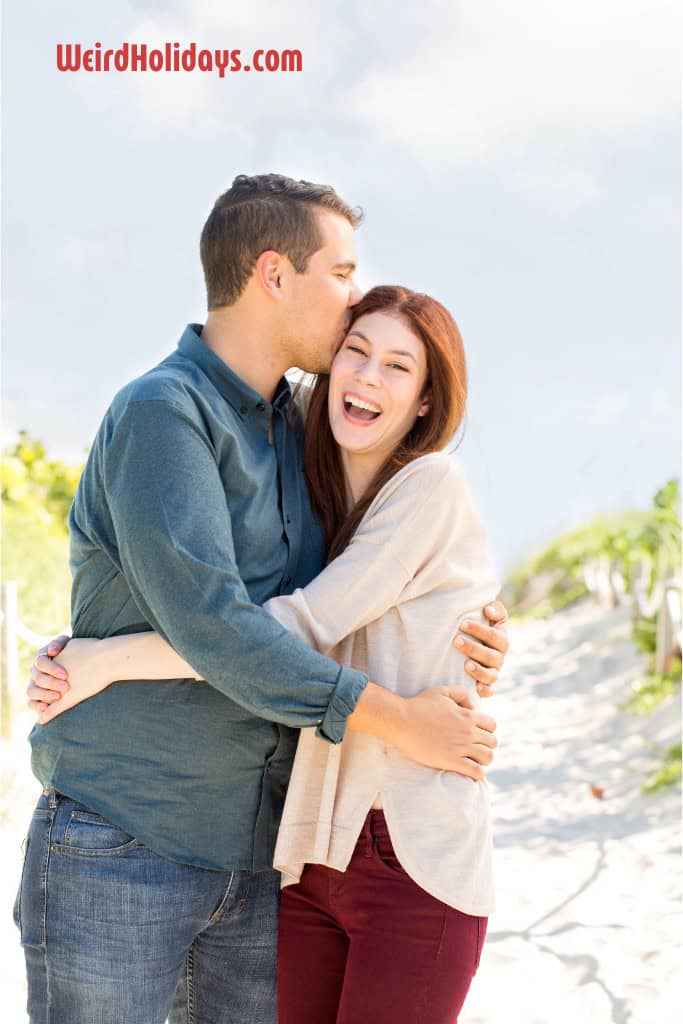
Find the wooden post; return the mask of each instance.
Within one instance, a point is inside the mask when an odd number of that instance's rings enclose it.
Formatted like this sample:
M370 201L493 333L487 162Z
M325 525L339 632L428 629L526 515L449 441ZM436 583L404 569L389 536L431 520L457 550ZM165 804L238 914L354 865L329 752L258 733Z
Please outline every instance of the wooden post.
M670 578L664 582L664 599L660 607L657 619L655 667L656 672L661 673L668 671L674 655L680 652L681 646L681 582Z
M1 613L0 634L0 736L5 739L11 735L11 698L16 689L18 669L17 616L17 585L15 581L0 583L0 609Z

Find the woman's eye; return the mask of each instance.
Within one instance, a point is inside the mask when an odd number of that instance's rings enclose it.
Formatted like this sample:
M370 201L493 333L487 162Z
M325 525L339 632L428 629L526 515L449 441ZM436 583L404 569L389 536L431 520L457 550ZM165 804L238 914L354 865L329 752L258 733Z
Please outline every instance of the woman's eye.
M409 372L407 367L400 364L395 363L391 363L393 364L390 364L390 368L396 369L400 370L404 372Z
M357 346L349 345L347 350L363 355L365 354L363 350L359 347Z

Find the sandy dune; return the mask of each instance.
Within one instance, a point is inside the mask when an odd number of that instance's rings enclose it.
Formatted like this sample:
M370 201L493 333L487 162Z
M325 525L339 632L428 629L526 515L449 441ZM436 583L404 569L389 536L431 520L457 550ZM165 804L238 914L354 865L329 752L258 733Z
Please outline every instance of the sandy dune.
M513 627L513 651L498 695L488 704L498 722L499 744L495 767L490 773L496 817L498 909L490 921L488 943L460 1024L674 1024L683 1002L680 986L681 924L680 790L646 796L640 792L641 782L655 762L654 749L675 742L679 734L679 702L671 700L647 718L634 718L617 710L642 665L631 644L628 612L622 608L608 614L584 603L549 620ZM589 784L605 787L603 800L590 795Z
M491 774L496 812L498 910L491 920L488 943L460 1024L673 1024L683 999L676 977L681 961L680 791L676 790L645 797L639 790L643 779L655 762L654 749L676 741L679 731L678 701L670 701L648 718L633 718L617 710L641 665L629 639L628 611L605 612L584 603L547 621L514 626L512 654L498 696L486 706L498 720L500 744ZM0 845L0 924L2 1019L6 1024L25 1023L22 959L10 914L20 866L20 843L37 787L28 772L28 753L23 739L30 721L22 716L14 743L0 745L0 779L3 794ZM590 795L590 783L604 787L603 800Z

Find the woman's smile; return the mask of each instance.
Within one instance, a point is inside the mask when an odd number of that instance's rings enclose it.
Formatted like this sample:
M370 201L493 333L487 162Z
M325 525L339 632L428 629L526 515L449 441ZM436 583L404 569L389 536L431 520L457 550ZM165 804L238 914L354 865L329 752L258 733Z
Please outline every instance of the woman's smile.
M362 427L366 427L377 421L382 414L382 408L377 403L366 398L355 392L348 391L343 394L342 399L342 405L345 418L348 422Z

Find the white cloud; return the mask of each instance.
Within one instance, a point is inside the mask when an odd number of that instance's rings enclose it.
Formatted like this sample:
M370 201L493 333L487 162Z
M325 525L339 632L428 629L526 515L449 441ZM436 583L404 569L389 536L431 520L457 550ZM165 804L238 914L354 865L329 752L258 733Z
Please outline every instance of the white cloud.
M299 167L308 164L330 140L330 147L371 144L374 152L387 147L389 160L406 156L439 175L462 168L496 175L505 189L519 194L556 216L565 215L599 197L613 162L646 131L656 140L660 125L677 118L679 99L678 67L679 9L671 0L519 0L514 5L505 0L429 0L395 18L392 5L351 0L342 8L309 0L291 0L286 4L227 4L214 0L181 0L168 10L130 11L129 40L156 45L170 40L216 48L298 48L304 55L304 73L271 75L179 73L73 76L87 107L121 120L126 131L145 137L184 139L191 143L220 139L232 144L245 167L253 158L292 147ZM660 199L647 216L661 224L668 212Z
M623 417L629 402L629 395L625 390L614 393L601 395L593 405L590 416L590 422L593 428L604 429L615 426Z
M106 275L123 264L127 255L127 240L125 235L119 232L113 232L101 237L89 238L70 238L63 241L58 250L58 260L65 263L69 270L76 273Z
M672 395L661 389L646 398L644 404L644 414L640 419L638 426L640 435L647 438L666 438L668 443L672 437L679 437L681 432L681 409Z
M582 0L522 0L514 4L498 0L466 0L444 13L441 5L422 3L421 10L429 22L429 7L439 6L443 15L438 35L426 50L396 54L393 67L383 63L372 67L357 81L347 103L347 110L392 145L408 150L423 163L502 169L512 184L562 209L590 199L597 193L606 152L647 125L653 127L661 117L676 116L678 107L678 44L680 21L677 5L665 0L629 2Z

